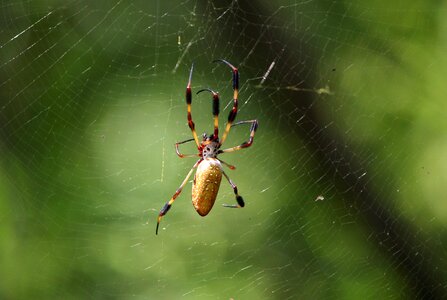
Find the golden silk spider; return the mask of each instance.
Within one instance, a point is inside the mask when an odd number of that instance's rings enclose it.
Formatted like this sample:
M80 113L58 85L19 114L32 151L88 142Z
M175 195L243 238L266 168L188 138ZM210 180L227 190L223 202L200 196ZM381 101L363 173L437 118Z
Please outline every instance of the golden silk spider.
M199 141L192 118L191 111L192 96L191 87L192 74L194 65L191 66L188 83L186 89L187 118L189 127L194 138L175 143L176 154L181 158L190 157L200 157L198 161L196 162L172 197L163 207L160 211L157 219L156 234L158 234L159 225L162 218L169 210L175 200L179 195L195 169L197 169L193 182L192 191L192 202L195 209L200 216L206 216L212 208L215 202L223 174L233 189L236 199L237 204L231 205L227 204L223 204L224 207L235 208L241 208L245 205L243 199L238 193L237 187L227 174L223 171L222 163L232 170L236 168L217 158L218 154L236 151L251 146L258 126L258 121L254 120L240 121L233 124L237 114L238 104L239 72L237 68L225 60L221 59L213 61L223 63L232 69L233 101L233 107L229 114L227 123L222 137L219 141L218 130L219 100L218 93L208 88L199 90L197 94L206 91L211 93L213 102L212 109L214 120L214 131L212 135L203 134L201 143ZM240 145L222 150L220 149L227 137L231 127L242 124L251 124L250 129L250 135L248 140ZM195 141L199 152L198 154L182 154L179 150L179 145L185 143Z

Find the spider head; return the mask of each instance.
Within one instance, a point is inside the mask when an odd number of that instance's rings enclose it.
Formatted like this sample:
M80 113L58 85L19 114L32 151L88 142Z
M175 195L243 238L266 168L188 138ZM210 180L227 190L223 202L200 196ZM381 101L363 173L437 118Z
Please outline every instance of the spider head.
M214 158L217 156L220 145L217 137L216 139L213 134L209 135L209 136L205 133L204 132L202 136L203 140L201 144L201 152L202 156L204 159L209 158Z

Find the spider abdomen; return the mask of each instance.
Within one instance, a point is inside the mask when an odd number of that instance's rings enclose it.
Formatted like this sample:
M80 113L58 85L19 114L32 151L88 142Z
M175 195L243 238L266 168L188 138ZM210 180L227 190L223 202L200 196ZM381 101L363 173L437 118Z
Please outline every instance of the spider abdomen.
M205 216L209 213L213 206L215 202L218 192L222 177L222 167L220 163L217 159L213 158L206 158L198 165L196 173L194 178L192 190L192 202L194 207L200 216Z

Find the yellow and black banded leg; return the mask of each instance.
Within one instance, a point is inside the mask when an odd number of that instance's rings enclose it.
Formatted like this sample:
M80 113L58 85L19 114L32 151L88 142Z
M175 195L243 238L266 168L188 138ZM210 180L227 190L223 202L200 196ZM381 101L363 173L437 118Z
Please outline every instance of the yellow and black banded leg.
M236 117L238 108L238 98L239 80L239 76L238 69L228 62L228 61L221 59L213 61L216 62L220 62L225 64L231 68L233 73L232 82L234 94L233 97L233 107L229 114L227 124L221 140L220 143L222 145L226 139L234 121Z
M186 90L186 96L187 110L187 114L188 126L190 127L193 137L198 148L200 147L200 146L197 134L195 130L195 125L192 119L191 110L192 97L191 90L191 85L193 69L194 65L192 64L190 71L189 79L188 82Z
M180 186L176 191L172 197L163 207L160 211L157 220L156 230L156 234L158 234L159 225L161 220L164 215L168 212L175 200L181 192L183 188L186 184L187 183L189 178L192 174L194 170L199 164L202 160L203 159L199 159L194 165L189 172L184 180Z
M223 204L224 207L233 208L242 208L246 205L245 204L242 197L238 194L238 189L237 187L224 171L222 171L222 172L232 187L236 198L237 204L231 205L227 204Z
M212 110L214 118L214 129L213 140L218 140L218 126L219 106L219 98L218 93L208 88L206 88L201 90L200 90L196 93L198 94L204 91L208 91L212 93L213 99L213 103Z
M180 153L179 146L181 144L183 144L189 142L194 141L194 139L189 139L181 142L177 142L175 145L177 155L181 158L190 157L195 157L199 156L200 158L200 154L184 154Z
M235 126L243 124L251 124L250 129L250 133L249 140L241 144L241 145L226 149L222 150L219 150L218 154L219 153L226 153L236 151L245 148L249 147L253 144L254 136L258 126L258 121L256 120L249 120L245 121L241 121L234 124L232 125Z

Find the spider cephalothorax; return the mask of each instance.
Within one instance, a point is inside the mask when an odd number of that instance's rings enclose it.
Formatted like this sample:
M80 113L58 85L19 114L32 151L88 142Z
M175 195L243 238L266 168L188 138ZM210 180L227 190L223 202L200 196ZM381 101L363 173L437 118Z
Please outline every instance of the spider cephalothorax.
M218 139L213 137L215 135L207 136L205 132L203 135L203 140L200 146L199 151L203 159L212 158L216 158L219 152L220 144Z
M192 192L192 199L193 205L199 215L204 216L208 214L215 202L220 185L222 174L226 178L232 187L235 195L237 204L233 205L223 204L223 206L233 208L241 208L245 205L243 199L238 193L237 187L229 177L222 169L222 163L234 171L235 167L217 158L218 154L236 151L251 146L258 126L257 120L241 121L233 124L237 114L238 102L239 74L237 68L225 60L222 59L217 61L225 64L232 69L233 91L233 107L229 114L227 123L222 137L219 141L218 119L219 111L219 97L217 92L207 88L198 91L197 94L206 91L211 92L213 99L213 103L212 110L214 118L214 133L208 136L205 132L202 136L202 142L199 142L194 123L192 119L191 110L192 97L191 86L193 67L191 67L188 84L186 90L187 115L188 125L192 131L193 138L175 144L176 152L180 158L189 157L200 157L170 200L165 204L159 213L157 221L156 232L157 235L161 218L168 212L176 198L181 192L196 167L197 171L194 177ZM242 124L251 124L249 140L237 146L221 150L220 149L227 137L231 127ZM179 145L190 141L195 141L199 154L182 154L179 150Z

